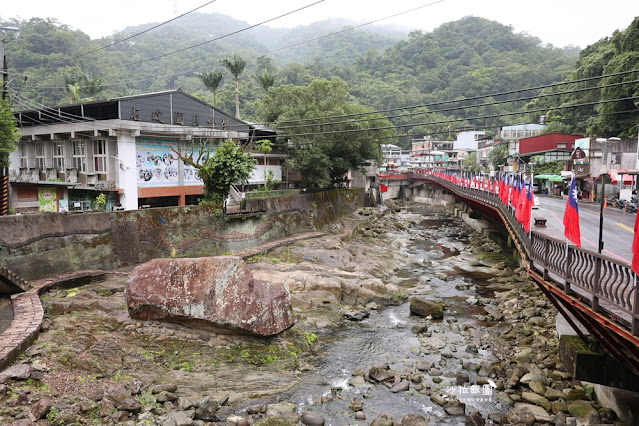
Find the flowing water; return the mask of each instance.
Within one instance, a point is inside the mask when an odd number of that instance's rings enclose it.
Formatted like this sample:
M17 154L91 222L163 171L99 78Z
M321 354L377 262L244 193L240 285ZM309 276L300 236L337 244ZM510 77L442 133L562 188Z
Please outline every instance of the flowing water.
M486 323L481 323L472 315L483 313L480 306L471 307L465 300L471 296L479 298L492 295L493 290L486 288L492 275L484 271L460 267L473 260L468 258L459 263L460 252L465 257L475 256L467 249L468 241L464 236L459 236L452 218L441 216L430 216L425 207L414 207L410 213L420 215L421 219L413 230L432 232L433 238L419 238L409 242L406 249L415 261L397 272L396 278L399 286L409 296L416 295L443 300L447 306L443 321L428 320L410 315L409 302L372 312L370 317L360 322L354 322L329 336L321 336L324 346L318 368L314 373L306 375L286 398L302 411L311 410L324 416L328 425L358 424L349 405L354 398L362 398L367 425L380 414L385 413L400 421L405 414L422 414L429 420L429 424L455 424L464 422L464 416L450 416L427 396L411 388L409 392L392 393L385 385L366 383L361 387L350 386L349 381L356 370L367 371L372 367L387 364L395 371L402 373L415 371L415 363L419 360L430 360L442 373L443 383L436 384L426 372L422 373L423 383L428 383L436 394L453 393L461 401L478 410L484 415L500 409L492 388L468 389L463 394L461 386L456 385L455 376L462 368L462 363L467 361L476 364L493 361L492 355L484 350L465 352L469 345L479 345L478 336L485 332ZM434 349L423 348L412 327L417 324L427 324L432 336L426 339L440 348ZM446 276L439 275L436 263L456 264L446 270ZM320 398L332 394L342 396L324 404L319 403ZM467 371L473 384L476 377L475 371ZM471 333L459 334L460 329L471 329Z

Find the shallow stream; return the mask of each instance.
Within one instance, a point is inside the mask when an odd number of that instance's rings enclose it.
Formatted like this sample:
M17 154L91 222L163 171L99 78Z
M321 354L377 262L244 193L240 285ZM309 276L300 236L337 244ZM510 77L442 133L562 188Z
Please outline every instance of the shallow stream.
M414 207L407 213L417 218L414 234L431 234L432 238L412 238L403 248L414 260L398 271L393 280L408 297L403 304L371 312L370 317L360 322L354 322L329 336L321 336L324 345L318 368L314 373L305 375L286 399L302 410L311 410L324 416L328 425L356 424L353 410L348 406L354 398L362 398L367 425L380 414L385 413L399 421L407 414L422 414L429 420L429 424L451 424L464 423L464 416L450 416L427 395L415 390L412 382L410 391L393 393L383 384L366 383L358 387L348 384L356 370L367 371L372 367L387 364L398 373L415 372L415 362L425 359L434 362L433 367L441 371L442 383L436 384L429 372L422 372L423 383L430 385L432 394L452 393L461 401L478 410L484 415L500 409L493 389L467 387L466 394L456 382L455 375L461 370L463 362L481 363L495 361L489 351L479 349L476 354L473 349L480 346L479 338L491 324L479 322L473 315L484 313L481 306L470 306L465 299L472 296L478 299L492 296L489 279L493 277L487 268L477 267L477 256L468 249L468 241L464 235L460 237L455 219L429 213L427 207ZM447 304L443 320L435 321L410 315L408 299L415 295L442 300ZM411 329L418 324L426 324L431 337L420 337ZM342 396L322 404L319 399L332 394ZM475 383L476 375L475 371L466 371L470 376L470 382ZM460 328L472 332L460 334ZM411 238L405 234L396 238Z

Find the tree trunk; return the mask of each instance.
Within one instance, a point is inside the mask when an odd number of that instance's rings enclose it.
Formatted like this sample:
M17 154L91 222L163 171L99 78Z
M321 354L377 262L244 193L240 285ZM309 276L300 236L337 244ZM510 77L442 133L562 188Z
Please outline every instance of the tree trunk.
M237 119L240 119L239 99L239 79L236 78L236 94L235 92L236 98L236 115L235 115Z

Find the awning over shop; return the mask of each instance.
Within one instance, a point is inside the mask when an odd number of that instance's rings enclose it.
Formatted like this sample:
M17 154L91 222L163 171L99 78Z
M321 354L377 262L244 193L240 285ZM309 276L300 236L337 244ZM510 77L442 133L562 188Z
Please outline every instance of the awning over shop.
M563 179L560 175L540 174L541 175L536 175L535 174L534 179L543 179L555 182L559 182L563 181Z
M620 179L620 174L623 178L623 184L629 185L633 183L634 178L633 176L639 175L639 169L619 169L617 170L608 170L608 174L613 185L618 184ZM600 180L601 175L598 175L596 180Z

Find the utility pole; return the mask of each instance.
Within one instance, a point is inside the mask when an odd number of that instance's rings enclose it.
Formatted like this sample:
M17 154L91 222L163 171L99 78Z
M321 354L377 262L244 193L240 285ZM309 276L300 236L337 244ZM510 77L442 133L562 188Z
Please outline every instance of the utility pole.
M10 31L17 33L19 32L19 29L15 27L0 27L0 32L2 32L2 39L0 45L0 56L2 59L3 64L2 67L3 80L2 89L2 101L6 100L7 95L8 75L8 59L5 52L6 38L7 32Z

